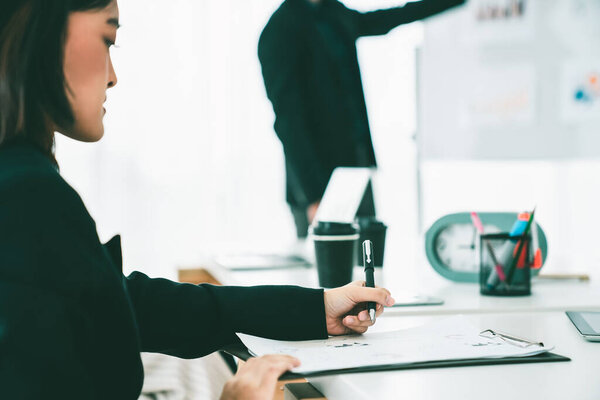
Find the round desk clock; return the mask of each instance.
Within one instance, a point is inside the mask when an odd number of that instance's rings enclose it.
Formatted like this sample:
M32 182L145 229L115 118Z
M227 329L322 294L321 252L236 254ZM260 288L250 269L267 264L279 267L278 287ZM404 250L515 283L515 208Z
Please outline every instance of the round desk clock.
M470 212L448 214L436 221L427 231L425 237L425 248L427 258L434 270L447 279L459 282L470 282L475 283L479 281L479 273L478 244L479 237L477 231L472 222ZM483 212L478 214L483 224L486 234L504 232L509 232L519 213L507 212L488 213ZM536 224L538 232L539 246L542 253L542 266L547 257L547 239L542 229ZM539 269L532 269L531 274L535 275L539 273Z

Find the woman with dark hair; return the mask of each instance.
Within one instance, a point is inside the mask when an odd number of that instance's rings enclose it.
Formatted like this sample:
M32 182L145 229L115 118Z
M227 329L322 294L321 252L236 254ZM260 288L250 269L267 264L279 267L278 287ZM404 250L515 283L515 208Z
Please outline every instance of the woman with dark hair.
M98 141L103 135L104 104L107 89L115 87L117 80L108 49L114 44L119 23L117 1L97 0L3 0L0 5L0 389L3 398L17 399L134 399L139 396L143 379L140 351L157 352L185 358L201 357L236 341L235 332L289 340L313 339L353 332L365 332L372 323L365 310L357 312L365 301L378 302L377 314L394 302L387 290L367 288L360 282L327 291L289 286L233 287L180 284L163 279L152 279L138 272L123 277L119 237L101 245L93 221L79 196L60 176L53 153L54 133L58 132L80 141ZM298 365L298 360L287 356L265 356L245 363L224 387L222 399L266 399L272 395L277 378L284 372Z

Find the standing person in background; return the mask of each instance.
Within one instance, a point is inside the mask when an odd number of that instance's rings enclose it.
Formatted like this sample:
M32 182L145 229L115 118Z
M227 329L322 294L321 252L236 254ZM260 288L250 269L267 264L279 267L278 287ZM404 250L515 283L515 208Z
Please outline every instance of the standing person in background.
M425 0L390 9L361 13L347 8L337 0L286 0L272 16L261 34L258 49L266 91L275 111L275 131L282 143L285 156L287 198L296 224L298 237L305 237L332 172L337 167L376 167L376 161L371 138L355 43L359 37L385 34L397 26L423 19L464 3L465 0ZM369 185L358 211L358 215L375 215L372 189Z

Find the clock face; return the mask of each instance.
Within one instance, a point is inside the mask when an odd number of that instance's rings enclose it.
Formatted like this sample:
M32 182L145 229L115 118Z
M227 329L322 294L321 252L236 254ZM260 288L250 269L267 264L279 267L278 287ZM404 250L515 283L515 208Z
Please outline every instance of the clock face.
M462 272L479 272L478 248L479 244L479 237L477 231L473 225L469 223L456 223L449 225L440 231L435 240L435 251L441 263L447 268L453 271ZM493 225L484 225L485 234L497 233L501 231L499 228Z
M473 226L470 212L458 212L443 216L436 220L425 233L425 254L432 268L442 276L452 281L479 283L479 255L480 237ZM486 234L509 232L518 216L517 212L479 212L478 214L484 226L484 230ZM546 258L548 250L548 245L546 237L541 227L537 225L539 244L542 256L542 265ZM540 270L534 269L531 274L536 275Z

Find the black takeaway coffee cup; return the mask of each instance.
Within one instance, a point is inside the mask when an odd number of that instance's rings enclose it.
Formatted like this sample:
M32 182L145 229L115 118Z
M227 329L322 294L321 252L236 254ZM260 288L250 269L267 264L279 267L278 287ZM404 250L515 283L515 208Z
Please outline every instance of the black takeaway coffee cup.
M379 221L374 217L358 217L356 220L360 231L358 244L362 244L366 240L370 240L373 245L373 259L375 267L383 267L385 242L387 227L383 222ZM357 251L357 263L361 264L363 259L362 250L362 245L359 245Z
M353 268L356 263L355 258L356 250L359 236L357 225L350 223L326 222L318 221L311 229L311 236L314 241L315 251L315 256L320 286L327 288L342 286L352 281Z

